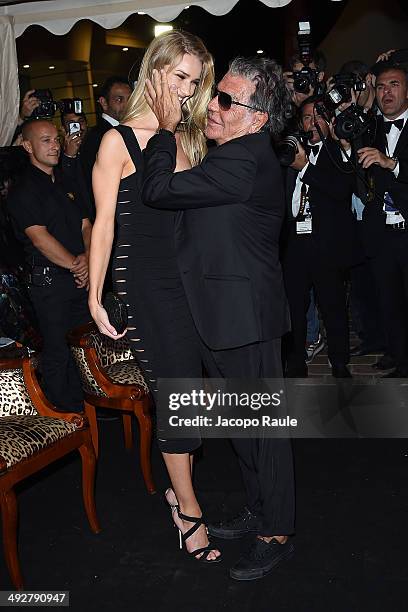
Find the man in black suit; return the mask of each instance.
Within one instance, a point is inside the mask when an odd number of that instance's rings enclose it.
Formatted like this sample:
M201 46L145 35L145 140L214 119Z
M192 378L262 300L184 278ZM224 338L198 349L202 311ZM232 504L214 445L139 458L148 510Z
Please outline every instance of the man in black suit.
M351 167L342 154L338 143L330 137L328 123L315 110L315 98L308 98L301 107L301 120L303 130L312 134L309 140L308 154L299 142L296 158L287 173L287 193L289 225L286 247L283 258L285 285L291 312L292 330L287 343L287 377L307 376L305 347L307 326L306 315L309 305L311 287L314 287L327 334L328 351L333 377L351 377L347 365L349 358L349 338L344 271L352 263L353 251L354 218L350 207L354 183Z
M154 73L154 88L149 81L147 98L159 121L159 134L150 139L146 151L146 168L143 195L145 203L154 207L181 210L176 227L176 240L180 271L193 318L200 336L207 370L211 377L240 378L281 377L281 337L289 328L288 313L279 258L279 238L284 212L284 194L280 168L271 144L271 134L277 135L284 127L285 110L290 107L290 99L279 68L273 60L238 58L231 62L228 72L219 83L215 97L209 102L206 135L216 143L201 163L193 169L173 174L176 162L176 143L174 132L181 116L180 105L176 92L169 90L165 73ZM267 573L281 560L292 555L293 547L287 536L294 532L294 490L292 456L289 440L263 439L234 439L233 444L238 455L247 492L248 506L234 520L209 526L209 534L228 539L241 537L252 531L257 534L252 547L231 570L231 577L240 580L259 578Z
M104 134L113 127L118 125L123 118L126 106L132 91L128 82L124 77L116 76L111 76L104 84L101 90L98 102L102 110L102 113L95 126L88 131L81 147L81 161L87 185L88 191L91 197L92 221L95 217L95 205L92 188L92 170L100 144Z
M389 352L397 367L387 377L408 377L408 128L407 124L408 112L408 77L406 71L401 67L389 65L377 73L376 86L376 95L377 103L382 115L378 119L376 139L373 147L365 147L358 150L359 160L364 169L369 169L375 188L375 198L365 206L363 217L366 251L371 260L372 267L378 288Z

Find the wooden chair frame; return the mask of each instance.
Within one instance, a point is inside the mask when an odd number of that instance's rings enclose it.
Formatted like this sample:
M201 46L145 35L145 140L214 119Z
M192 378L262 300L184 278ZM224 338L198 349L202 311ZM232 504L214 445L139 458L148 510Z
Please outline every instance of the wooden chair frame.
M151 402L150 394L142 387L136 384L125 384L114 382L106 372L100 362L96 351L92 344L90 333L99 333L94 323L92 322L72 330L68 335L69 344L83 349L87 363L93 377L106 396L101 396L85 393L85 412L90 424L96 456L98 456L99 448L98 435L95 408L109 408L123 412L122 417L124 430L125 446L128 451L132 448L132 432L131 417L134 413L139 425L140 437L139 455L142 474L147 489L150 494L154 494L156 489L153 479L151 465L151 443L152 437Z
M78 450L81 456L82 470L82 493L86 513L91 529L95 534L101 532L96 512L94 492L96 464L96 458L92 442L91 434L86 417L76 413L64 413L55 411L43 393L38 383L31 361L28 357L14 360L0 360L0 370L22 368L26 386L32 402L40 416L45 416L63 419L76 425L78 429L74 432L48 446L29 457L8 468L5 460L0 456L0 501L2 520L3 543L6 563L13 583L16 589L23 589L23 580L18 555L17 535L18 513L17 497L14 488L16 484L74 450Z

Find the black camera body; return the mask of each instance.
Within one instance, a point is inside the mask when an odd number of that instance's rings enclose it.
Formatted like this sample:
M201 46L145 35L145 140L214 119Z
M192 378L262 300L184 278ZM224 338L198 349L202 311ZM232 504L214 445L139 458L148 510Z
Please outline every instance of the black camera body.
M357 93L365 90L367 86L364 80L362 80L359 76L352 73L341 73L333 76L334 84L333 88L325 95L325 105L334 110L341 104L351 102L352 98L352 91Z
M334 127L334 132L338 138L351 142L361 138L366 134L370 138L367 133L373 124L373 120L375 118L372 112L365 112L363 108L357 105L353 104L347 108L336 116Z
M31 117L34 118L52 118L57 110L64 114L67 113L81 114L83 111L82 99L76 98L72 99L68 98L58 101L54 101L52 93L50 89L37 89L29 97L37 97L40 101L40 105L33 110Z
M56 108L52 93L50 89L38 89L33 92L29 97L37 97L40 101L40 105L33 110L31 117L34 118L50 118L54 116Z
M318 71L309 67L309 65L312 60L313 52L310 21L302 21L298 23L298 28L297 41L299 53L299 61L305 67L298 71L293 71L294 86L294 90L299 93L307 94L312 86L314 90L318 84Z
M318 83L318 71L309 67L305 67L299 71L294 71L293 74L294 86L293 84L294 90L300 93L307 94L312 86L313 90L317 87Z
M286 136L283 140L278 143L275 149L276 154L279 161L282 166L290 166L294 162L298 149L298 145L300 144L304 147L312 136L314 132L308 131L309 132L300 131Z
M59 111L64 114L68 113L77 114L77 115L82 114L83 110L82 100L78 98L69 99L71 98L61 99L57 104Z

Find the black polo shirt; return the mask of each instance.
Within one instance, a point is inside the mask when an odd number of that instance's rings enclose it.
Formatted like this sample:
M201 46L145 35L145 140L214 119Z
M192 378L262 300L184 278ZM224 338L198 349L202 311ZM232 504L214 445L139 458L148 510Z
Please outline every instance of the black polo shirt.
M88 216L80 200L76 199L74 194L65 189L63 179L57 168L54 172L55 180L49 175L35 166L31 164L18 179L8 195L7 205L17 238L23 242L27 261L39 265L48 265L52 263L39 252L25 233L25 229L33 225L45 226L50 234L75 256L85 251L82 234L82 220Z

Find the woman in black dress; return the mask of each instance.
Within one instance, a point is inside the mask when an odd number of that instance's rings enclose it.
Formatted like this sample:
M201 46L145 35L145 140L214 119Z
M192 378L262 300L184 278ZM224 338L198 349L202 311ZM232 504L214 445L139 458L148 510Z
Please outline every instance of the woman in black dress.
M103 284L112 248L115 220L117 228L117 240L113 257L113 276L115 289L128 305L129 317L128 336L154 396L157 390L157 378L201 378L201 361L196 334L177 266L174 238L175 213L144 207L140 196L143 171L143 149L158 127L158 121L144 99L145 80L152 78L153 70L165 70L169 84L175 86L186 116L176 136L178 146L176 171L184 170L200 162L206 152L204 132L207 108L213 82L213 67L212 58L199 38L189 33L174 31L162 35L151 43L143 59L136 87L130 98L123 124L107 132L102 140L93 172L93 186L97 213L92 235L90 258L90 283L89 304L92 315L100 331L112 338L118 338L101 303ZM220 560L220 552L210 545L191 479L192 453L200 444L200 439L178 440L158 440L174 488L166 491L166 497L188 552L201 561L214 562Z

